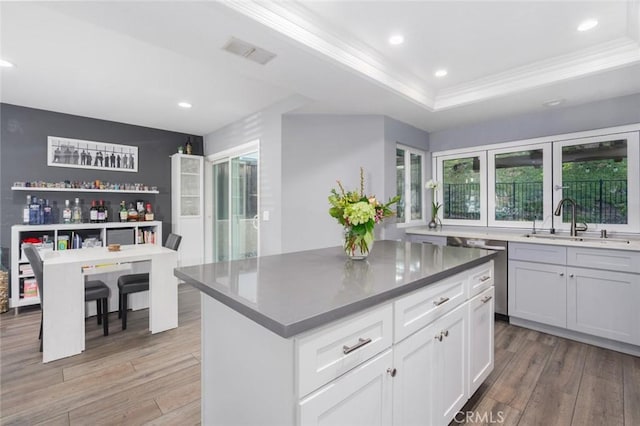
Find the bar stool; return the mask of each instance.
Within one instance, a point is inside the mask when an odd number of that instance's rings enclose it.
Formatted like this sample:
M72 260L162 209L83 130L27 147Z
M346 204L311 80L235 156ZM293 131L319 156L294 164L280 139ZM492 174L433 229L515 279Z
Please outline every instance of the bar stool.
M108 328L108 317L109 311L108 302L110 291L108 286L103 281L97 280L85 281L85 302L96 301L97 313L97 321L98 325L103 324L103 335L107 337L109 333Z
M149 290L149 273L138 273L120 276L118 279L119 297L119 313L118 317L122 319L122 330L126 330L127 326L128 295L130 294ZM179 235L171 233L168 236L164 246L173 250L177 251L180 245L182 237Z

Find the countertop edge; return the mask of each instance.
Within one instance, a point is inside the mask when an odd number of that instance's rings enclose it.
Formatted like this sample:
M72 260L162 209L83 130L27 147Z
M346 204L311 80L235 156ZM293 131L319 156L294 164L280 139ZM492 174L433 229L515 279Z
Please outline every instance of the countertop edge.
M284 338L290 338L315 328L320 327L370 308L392 300L396 298L432 284L484 263L496 257L499 253L490 251L486 255L429 276L379 294L374 295L349 304L301 320L290 324L283 324L247 306L236 300L197 281L175 268L174 275L188 284L196 288L205 294L215 299L244 316Z

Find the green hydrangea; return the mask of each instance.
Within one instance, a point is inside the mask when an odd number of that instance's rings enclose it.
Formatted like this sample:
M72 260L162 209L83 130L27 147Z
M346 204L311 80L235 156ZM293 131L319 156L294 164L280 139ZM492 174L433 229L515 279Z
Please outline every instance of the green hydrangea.
M361 201L360 202L349 204L345 207L344 212L344 217L352 226L356 226L360 224L363 224L375 219L375 214L376 214L374 206L369 203L370 202Z

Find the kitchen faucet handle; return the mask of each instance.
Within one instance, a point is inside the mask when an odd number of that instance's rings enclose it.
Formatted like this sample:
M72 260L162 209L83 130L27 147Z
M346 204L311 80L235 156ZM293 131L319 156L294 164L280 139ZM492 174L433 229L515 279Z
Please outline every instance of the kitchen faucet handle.
M576 228L575 229L582 232L587 231L588 227L588 225L584 222L580 225L576 224Z

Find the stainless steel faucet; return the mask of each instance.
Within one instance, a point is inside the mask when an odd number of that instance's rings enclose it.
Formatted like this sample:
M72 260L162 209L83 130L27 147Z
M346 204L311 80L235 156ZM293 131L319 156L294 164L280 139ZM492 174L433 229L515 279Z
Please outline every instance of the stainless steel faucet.
M571 219L570 236L574 237L577 236L577 231L586 231L588 227L585 222L579 226L576 225L576 201L570 198L563 198L558 204L554 213L555 216L560 216L562 208L564 203L567 202L571 204Z

